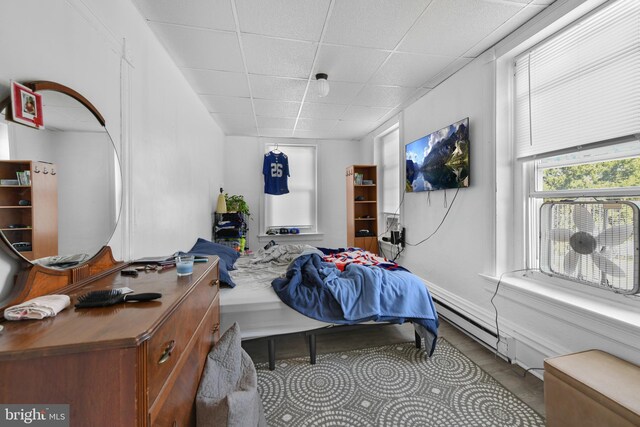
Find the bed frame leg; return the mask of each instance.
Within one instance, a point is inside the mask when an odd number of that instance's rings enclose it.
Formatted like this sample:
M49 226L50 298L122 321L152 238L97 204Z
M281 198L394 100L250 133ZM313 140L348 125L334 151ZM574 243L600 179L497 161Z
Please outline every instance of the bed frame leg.
M269 340L268 338L268 346L269 370L274 370L275 368L275 340L274 338L270 338Z
M417 333L419 332L414 332L415 336L415 344L417 349L420 349L421 347L421 340L422 342L421 336Z
M309 335L308 336L309 347L310 357L310 364L315 365L316 363L316 338L315 334L311 334Z

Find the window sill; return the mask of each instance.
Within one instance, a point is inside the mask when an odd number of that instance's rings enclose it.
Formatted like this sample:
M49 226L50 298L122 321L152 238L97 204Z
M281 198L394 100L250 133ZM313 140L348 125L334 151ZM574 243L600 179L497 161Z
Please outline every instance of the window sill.
M267 241L274 240L298 241L307 241L322 240L324 237L324 233L318 232L314 233L287 234L267 235L269 234L259 234L257 239L261 242Z
M623 295L600 289L595 288L548 276L539 272L506 273L500 281L500 287L498 295L522 304L527 299L534 303L541 303L534 306L537 310L553 316L563 313L571 313L582 318L586 316L596 319L605 324L637 333L640 326L640 313L638 309L640 302L640 297ZM493 294L500 278L481 274L480 276L494 285L486 290Z

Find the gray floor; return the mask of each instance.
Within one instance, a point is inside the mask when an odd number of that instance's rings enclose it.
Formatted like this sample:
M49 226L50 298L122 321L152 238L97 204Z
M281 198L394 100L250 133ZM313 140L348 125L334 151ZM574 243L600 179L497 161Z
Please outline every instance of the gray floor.
M516 365L512 365L497 357L484 347L445 321L441 320L439 335L461 351L513 393L544 417L545 413L543 397L543 382L530 373L524 376L524 370ZM414 337L412 324L379 326L317 336L317 354L342 351L367 347L412 341ZM276 358L279 360L296 357L308 357L307 342L302 333L276 338ZM243 347L253 359L254 363L268 362L267 340L257 339L243 342Z

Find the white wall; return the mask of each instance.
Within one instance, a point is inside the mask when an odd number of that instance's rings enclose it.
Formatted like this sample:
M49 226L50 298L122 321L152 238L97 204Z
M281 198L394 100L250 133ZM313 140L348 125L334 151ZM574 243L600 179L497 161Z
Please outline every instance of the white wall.
M130 258L171 253L177 250L189 249L198 236L210 236L211 218L215 198L223 177L224 135L129 0L61 0L41 1L7 0L2 2L0 17L2 40L0 44L0 95L7 95L9 81L50 80L72 87L92 102L101 112L124 165L125 203L124 212L132 221L121 223L110 244L115 250L117 259L130 252ZM8 270L11 265L4 253L0 262L0 272ZM8 291L8 285L0 286L0 293Z
M313 144L317 145L318 207L318 231L323 234L310 240L292 236L286 237L279 236L274 239L280 243L305 243L321 247L346 247L346 188L345 173L347 166L362 163L361 143L357 141L273 138L237 137L227 137L225 151L225 162L224 189L227 194L242 194L249 205L253 220L249 221L248 246L254 251L265 245L273 236L258 238L261 212L260 206L264 183L262 173L262 165L265 143L291 144ZM286 153L285 148L280 149ZM289 179L295 179L294 175Z
M403 145L469 116L470 162L470 187L460 189L455 197L456 190L408 193L404 197L403 216L402 221L406 229L406 239L409 244L417 244L435 231L452 203L452 207L443 225L433 237L418 246L407 246L403 261L413 272L445 290L486 308L489 296L483 290L482 286L470 285L479 281L477 274L492 272L494 223L493 200L494 187L493 173L494 142L492 137L493 109L493 85L494 65L489 55L484 55L474 61L405 110L403 117Z
M460 189L457 196L454 189L429 192L406 193L401 211L401 223L406 229L407 246L399 262L426 282L434 296L492 329L491 316L490 293L486 291L487 283L479 274L492 274L494 262L495 199L494 160L495 146L493 134L494 112L494 85L495 65L490 51L478 58L404 110L400 116L401 159L404 165L404 145L469 116L470 148L470 187ZM374 136L387 128L386 123L362 140L372 154ZM422 242L438 228L448 209L447 218L434 236Z
M408 246L400 262L425 281L435 297L490 330L496 331L494 308L490 302L502 273L522 267L522 258L515 249L523 239L513 231L522 220L514 200L514 166L510 156L508 72L498 68L492 49L475 60L410 106L401 115L401 140L406 144L465 117L470 117L470 155L471 159L470 188L460 189L457 199L453 202L455 190L445 191L406 194L401 219L407 231L407 242L414 244L424 239L438 227L449 206L453 205L441 228L431 239L418 246ZM500 349L513 357L515 362L525 367L542 367L544 358L592 348L601 349L640 365L640 318L635 300L605 291L555 282L543 275L522 277L522 273L504 276L495 301L498 311L500 335L515 338ZM550 7L548 11L497 46L496 51L505 53L548 25L571 21L582 8L592 8L602 1L566 0ZM373 152L373 136L383 130L383 125L363 140L365 154ZM496 173L496 158L500 159L500 171ZM496 103L496 92L501 102Z

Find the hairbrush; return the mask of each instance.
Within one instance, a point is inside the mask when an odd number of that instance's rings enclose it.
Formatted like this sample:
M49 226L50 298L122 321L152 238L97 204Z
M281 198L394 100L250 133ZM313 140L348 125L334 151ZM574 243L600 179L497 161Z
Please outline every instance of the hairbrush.
M97 291L92 291L82 295L77 298L76 308L103 307L112 305L128 301L147 301L160 298L162 294L158 293L122 294L119 290L101 290Z

